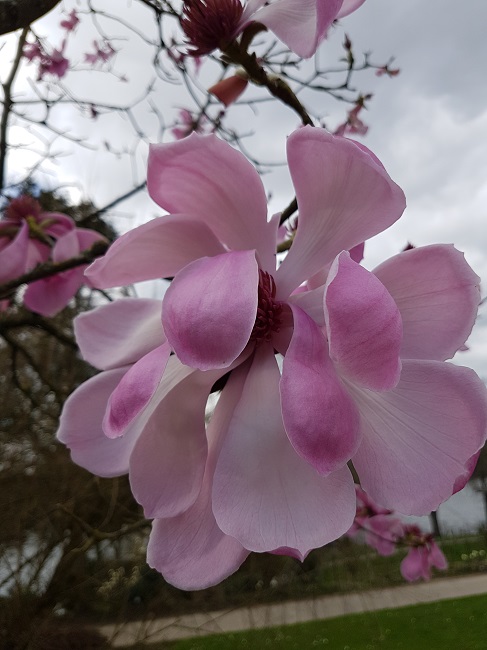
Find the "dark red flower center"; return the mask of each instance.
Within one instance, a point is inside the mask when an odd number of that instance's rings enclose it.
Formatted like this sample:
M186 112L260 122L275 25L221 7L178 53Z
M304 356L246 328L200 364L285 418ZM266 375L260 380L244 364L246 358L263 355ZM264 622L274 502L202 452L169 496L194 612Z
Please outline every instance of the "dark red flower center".
M235 37L243 11L243 7L240 0L185 0L183 7L183 15L181 24L189 45L193 48L189 53L194 56L200 56L208 54L217 49L224 49Z
M275 301L276 289L275 281L271 275L259 269L258 305L256 318L250 339L258 344L264 342L270 342L273 332L278 332L281 327L283 306L280 302Z

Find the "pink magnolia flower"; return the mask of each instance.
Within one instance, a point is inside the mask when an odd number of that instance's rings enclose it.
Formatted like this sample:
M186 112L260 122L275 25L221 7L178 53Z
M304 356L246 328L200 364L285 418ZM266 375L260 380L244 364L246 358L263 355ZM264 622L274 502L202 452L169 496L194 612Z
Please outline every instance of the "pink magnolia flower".
M364 108L363 103L358 103L354 108L349 111L345 122L338 126L334 133L336 135L341 135L341 136L349 134L365 135L368 131L368 127L358 116L359 112Z
M27 43L23 49L23 53L24 57L30 61L32 61L43 56L44 53L39 41L32 43Z
M50 256L51 246L56 239L74 229L74 223L71 218L63 214L42 212L39 203L31 197L24 195L11 201L0 221L0 282L5 282L17 277L30 270L40 263L47 260Z
M69 32L73 31L79 23L80 21L78 17L75 8L68 15L68 17L64 19L60 22L60 26Z
M376 70L376 76L382 76L386 75L390 77L392 77L396 76L400 73L400 69L397 68L395 69L389 67L389 64L388 64L381 67Z
M369 273L346 252L396 222L404 208L404 195L374 155L362 145L305 126L288 138L288 160L299 208L299 223L290 252L276 271L277 216L267 221L265 190L257 173L242 155L214 136L192 135L180 141L150 148L148 186L152 198L169 213L124 235L86 273L97 287L111 287L153 278L174 277L163 301L157 339L144 333L157 326L155 305L144 313L126 300L89 313L77 321L77 337L83 355L105 370L69 397L62 418L58 437L70 447L74 459L88 469L106 475L128 472L134 495L154 523L148 546L148 561L172 583L186 589L209 587L236 570L249 552L286 552L302 559L311 549L336 539L351 527L355 513L355 488L347 463L351 459L367 492L386 507L422 515L450 496L457 476L464 473L467 461L485 442L487 415L485 387L473 371L444 363L465 341L473 324L479 300L478 278L453 246L431 246L402 253ZM205 431L205 407L211 391L222 390L217 405ZM309 291L303 283L329 267L324 283Z
M86 283L84 272L88 265L83 265L31 283L28 287L23 297L24 305L31 311L47 316L52 317L64 308L77 292L81 285ZM90 248L97 241L106 239L94 230L79 228L75 228L57 239L52 249L51 258L53 262L59 262L69 259Z
M203 115L197 120L188 109L181 109L179 112L177 125L170 130L177 141L183 138L194 132L199 133L204 131L206 119Z
M270 2L263 0L248 0L243 4L238 0L184 0L182 26L190 46L192 55L199 56L206 55L217 49L225 49L252 22L260 23L270 30L294 52L303 58L309 58L315 53L318 46L326 36L328 30L334 20L347 16L361 6L365 0L274 0Z
M70 61L64 56L64 52L66 44L66 40L63 40L61 47L57 49L53 49L52 54L48 54L44 52L40 59L38 74L38 80L42 80L47 73L60 78L64 77L69 67Z
M94 65L99 62L103 64L105 63L113 57L116 51L108 41L105 41L99 44L97 41L93 41L94 51L93 53L85 53L84 58L85 58L85 62Z
M347 533L348 536L355 537L360 533L364 533L364 539L365 543L375 549L380 555L387 556L391 555L396 551L398 540L403 536L404 528L402 523L398 518L394 516L392 511L377 505L360 487L356 485L357 508L354 523Z
M401 563L400 569L403 576L408 582L413 582L421 578L425 580L430 580L431 576L431 569L434 567L440 570L444 570L448 568L448 563L443 553L434 540L431 534L425 534L416 526L412 525L405 528L404 539L406 543L411 547L408 553Z
M61 79L65 75L69 67L70 61L64 56L64 52L66 45L66 39L64 39L60 48L54 49L50 55L44 48L38 40L34 43L29 43L24 46L23 55L30 61L39 60L38 76L38 80L42 80L46 74L51 74Z

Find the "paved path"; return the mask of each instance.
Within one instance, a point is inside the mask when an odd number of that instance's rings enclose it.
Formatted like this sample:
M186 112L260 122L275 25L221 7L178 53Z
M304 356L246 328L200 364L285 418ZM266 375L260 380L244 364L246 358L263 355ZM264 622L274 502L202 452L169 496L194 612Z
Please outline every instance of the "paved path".
M263 628L337 617L347 614L378 610L465 596L487 593L487 574L453 578L438 578L429 582L383 589L319 597L310 599L203 613L190 614L147 621L126 623L122 626L107 625L99 630L112 641L114 647L122 647L142 640L153 642L174 640L208 635L223 632L230 632L256 628Z

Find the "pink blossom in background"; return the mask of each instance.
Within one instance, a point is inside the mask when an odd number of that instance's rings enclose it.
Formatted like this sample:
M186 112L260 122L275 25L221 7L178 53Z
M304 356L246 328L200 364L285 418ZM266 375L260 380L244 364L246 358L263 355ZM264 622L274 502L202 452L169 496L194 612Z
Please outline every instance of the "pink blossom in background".
M333 134L342 136L350 134L362 135L362 136L366 134L368 130L368 126L358 117L359 112L364 108L363 103L359 103L352 109L348 112L346 121L337 127Z
M87 283L84 272L88 265L83 265L31 283L28 287L23 298L24 305L31 311L46 316L52 317L64 308L74 296L82 285ZM56 263L69 259L90 248L97 241L106 239L97 232L89 229L75 228L57 239L52 249L51 260Z
M262 24L271 31L296 54L305 58L311 57L327 34L330 27L335 20L347 16L361 6L365 0L276 0L269 2L265 0L249 0L243 4L238 0L185 0L183 7L183 17L182 24L192 56L202 56L210 53L216 49L225 49L233 40L239 36L248 25L255 22Z
M439 570L444 570L448 568L448 563L443 553L434 540L432 535L424 533L415 525L405 527L404 536L404 541L410 548L406 556L402 561L400 567L401 573L407 582L412 582L420 579L429 580L431 577L431 570L433 567Z
M400 69L397 68L395 69L390 68L389 65L386 65L381 67L376 70L376 76L382 76L386 75L390 77L392 77L396 76L400 73Z
M23 49L23 53L24 57L30 61L32 61L43 56L43 50L39 42L37 41L33 43L27 43Z
M365 543L375 549L380 555L387 556L393 554L396 550L398 541L403 535L404 526L398 518L394 516L391 510L377 506L360 487L356 485L357 508L354 523L347 533L348 537L356 537L359 533L363 533Z
M0 284L18 277L31 270L39 264L47 261L60 262L75 256L91 247L94 242L106 239L95 231L76 227L74 222L69 216L59 213L43 212L39 203L30 196L24 195L10 201L0 222ZM34 282L29 285L23 297L24 305L32 311L47 316L53 316L63 308L75 294L82 284L87 283L84 273L87 264ZM9 305L4 303L3 310Z
M275 253L279 230L279 214L267 221L266 194L257 172L241 154L214 136L192 135L178 142L150 147L148 187L152 199L169 213L122 236L85 274L96 287L107 288L155 278L174 277L161 305L154 302L139 313L137 300L100 308L78 319L77 339L84 357L105 371L76 390L65 405L58 436L70 449L75 461L99 475L129 474L133 494L154 522L148 549L148 562L179 588L194 589L216 584L238 568L249 552L286 552L298 558L340 536L351 527L356 511L355 487L347 463L352 460L366 493L389 509L418 514L428 512L451 495L456 478L465 473L467 463L485 442L487 417L486 388L472 370L444 363L467 340L479 305L478 279L457 250L444 245L413 249L391 258L371 273L358 264L364 241L395 223L405 207L404 194L365 146L304 126L288 138L288 161L299 208L299 221L291 249L277 270ZM205 428L205 407L212 390L221 391L215 411ZM321 283L311 289L307 281L321 277Z
M357 509L354 522L347 535L353 538L363 533L363 538L366 544L375 549L380 555L387 556L392 555L397 549L405 547L409 549L407 555L401 562L400 569L402 576L409 582L420 579L429 580L431 576L431 568L434 567L440 570L446 570L448 566L445 556L436 543L432 534L423 532L418 526L406 524L399 520L392 511L377 505L360 487L356 485Z
M74 223L68 216L57 213L43 212L38 202L31 197L25 195L10 201L0 221L0 284L21 275L49 258L51 247L55 239L67 233L74 228Z
M38 80L42 80L47 73L60 78L64 77L69 67L70 63L68 59L64 56L64 52L66 41L63 41L60 49L54 49L51 55L45 55L40 59L38 76Z
M108 41L101 42L93 41L94 52L90 53L85 53L84 58L86 63L93 65L100 63L105 63L111 59L114 55L116 51Z
M60 48L54 49L50 55L44 48L38 40L34 43L29 43L24 46L23 53L24 57L29 61L38 61L38 80L42 80L46 74L50 74L56 77L60 78L64 77L69 68L70 62L64 55L66 44L66 39L64 39Z
M73 31L79 23L80 21L78 17L75 8L68 15L68 17L64 19L60 22L60 26L64 29L69 32Z
M202 116L197 120L189 110L185 109L180 109L178 116L178 124L172 128L171 132L175 139L178 140L183 139L193 132L198 133L203 133L207 124L206 118Z

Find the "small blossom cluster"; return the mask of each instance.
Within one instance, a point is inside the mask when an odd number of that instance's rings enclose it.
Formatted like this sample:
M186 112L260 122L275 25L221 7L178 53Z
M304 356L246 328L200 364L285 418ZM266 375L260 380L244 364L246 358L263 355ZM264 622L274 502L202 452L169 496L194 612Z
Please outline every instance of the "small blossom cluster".
M353 525L347 533L348 537L355 537L361 534L365 543L376 550L379 555L386 556L392 555L399 548L409 549L400 566L400 571L405 580L412 582L420 579L429 580L431 576L431 569L446 570L448 566L447 560L431 534L423 531L416 525L406 524L397 517L391 509L383 508L373 501L360 487L356 486L357 509Z
M32 197L24 195L12 200L7 207L0 221L0 284L20 277L40 264L49 261L57 263L71 258L88 249L96 242L104 239L99 233L93 230L76 227L74 221L67 215L50 212L43 212L39 203ZM25 291L23 298L24 305L31 311L47 316L53 316L65 307L81 286L87 282L83 275L86 265L72 269L32 282ZM2 309L8 308L8 301L2 299Z
M70 60L65 56L65 52L68 42L68 38L75 30L80 21L74 8L63 21L59 24L66 33L59 48L53 48L50 53L42 42L37 39L32 43L28 43L24 46L23 53L24 57L30 62L38 62L38 81L43 80L46 75L50 75L59 79L63 78L66 74L71 64ZM114 55L116 51L109 42L105 40L100 42L94 41L93 42L93 51L84 54L84 58L85 62L95 66L98 63L103 64L110 60Z

